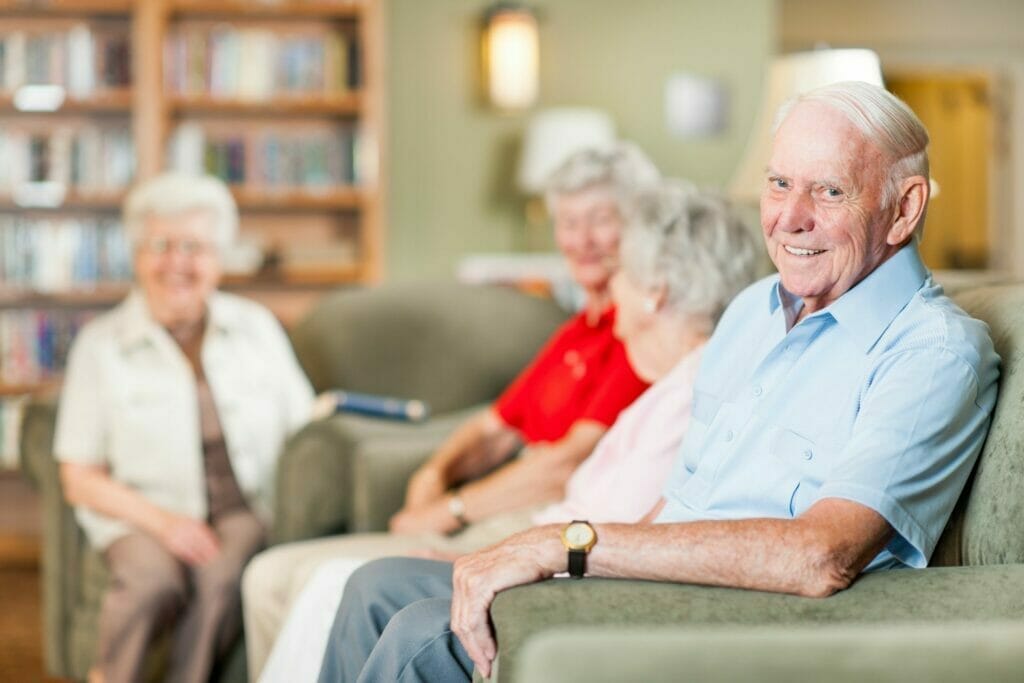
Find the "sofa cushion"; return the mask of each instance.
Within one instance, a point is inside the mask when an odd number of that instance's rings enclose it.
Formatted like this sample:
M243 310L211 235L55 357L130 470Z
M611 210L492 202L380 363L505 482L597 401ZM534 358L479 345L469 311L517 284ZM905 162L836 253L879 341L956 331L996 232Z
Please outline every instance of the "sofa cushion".
M988 436L975 470L932 557L934 566L1024 563L1024 284L974 289L957 294L955 300L966 312L988 324L996 351L1002 359L999 394Z

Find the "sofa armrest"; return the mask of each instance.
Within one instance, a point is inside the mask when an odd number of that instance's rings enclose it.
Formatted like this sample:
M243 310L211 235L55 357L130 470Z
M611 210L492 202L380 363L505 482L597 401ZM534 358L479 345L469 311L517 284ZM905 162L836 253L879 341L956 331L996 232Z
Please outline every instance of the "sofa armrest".
M852 587L829 598L817 599L738 589L607 579L557 579L505 591L497 596L491 612L499 646L498 681L519 681L517 670L523 664L520 655L527 640L542 633L591 626L624 631L638 628L727 626L736 627L769 626L813 626L838 623L878 623L1012 620L1020 622L1024 609L1024 564L883 571L862 576ZM628 651L618 650L626 658Z
M455 427L482 406L435 417L418 424L343 414L316 421L308 425L290 439L278 463L275 517L272 538L273 543L287 542L344 532L384 531L391 515L400 508L409 476L434 450Z
M549 631L528 640L522 651L517 683L595 683L633 680L654 683L673 683L682 679L715 683L758 681L770 683L816 680L838 683L901 683L921 681L957 683L968 680L1013 681L1024 671L1024 621L996 620L982 624L968 621L865 624L771 627L666 627L658 629L616 629L577 627L559 631Z

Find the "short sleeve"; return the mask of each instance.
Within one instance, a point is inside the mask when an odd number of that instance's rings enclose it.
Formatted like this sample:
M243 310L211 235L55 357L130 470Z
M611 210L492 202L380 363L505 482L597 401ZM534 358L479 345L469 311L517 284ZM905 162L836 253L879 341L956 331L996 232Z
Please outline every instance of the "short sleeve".
M976 460L988 428L996 371L981 381L972 364L948 350L908 350L891 355L877 364L863 397L854 432L816 497L848 499L873 509L887 520L897 534L887 548L898 560L911 567L925 567Z
M106 464L107 450L107 423L105 414L106 398L103 394L104 389L100 356L102 337L87 326L73 343L69 355L59 402L54 441L54 454L59 461L95 465Z
M638 377L629 363L624 346L620 343L614 343L603 380L595 389L577 419L595 421L608 427L612 426L620 413L647 389L648 384Z

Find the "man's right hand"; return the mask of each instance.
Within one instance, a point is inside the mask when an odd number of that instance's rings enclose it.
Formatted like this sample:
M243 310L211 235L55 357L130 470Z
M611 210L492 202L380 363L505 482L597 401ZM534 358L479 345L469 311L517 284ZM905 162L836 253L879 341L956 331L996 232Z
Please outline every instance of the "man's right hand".
M175 557L192 566L204 565L216 558L220 552L219 540L210 526L203 522L183 515L167 512L159 530L158 539Z
M404 509L409 510L423 507L440 499L446 494L447 484L443 475L438 467L428 464L419 468L410 479L407 488Z

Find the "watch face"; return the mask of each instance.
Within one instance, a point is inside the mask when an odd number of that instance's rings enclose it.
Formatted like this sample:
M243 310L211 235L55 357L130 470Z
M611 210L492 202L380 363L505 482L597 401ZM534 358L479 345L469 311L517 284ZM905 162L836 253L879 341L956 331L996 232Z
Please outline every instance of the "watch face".
M571 547L576 548L584 548L591 543L594 537L594 531L588 524L580 523L573 523L566 528L564 534L566 540Z

